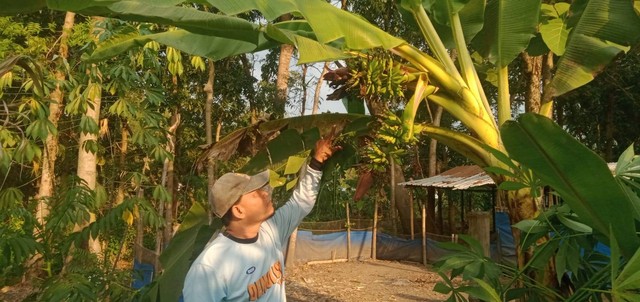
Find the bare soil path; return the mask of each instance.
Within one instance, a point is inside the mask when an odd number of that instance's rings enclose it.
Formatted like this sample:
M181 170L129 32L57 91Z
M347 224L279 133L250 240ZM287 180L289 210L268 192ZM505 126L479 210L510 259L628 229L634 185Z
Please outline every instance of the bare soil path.
M442 301L446 300L447 296L433 291L434 285L442 279L432 270L416 263L374 260L323 264L299 265L287 269L287 300L296 302L361 301Z
M287 299L291 302L305 302L400 301L446 301L447 295L437 293L432 290L440 278L432 269L416 263L378 260L365 260L324 264L302 265L287 268ZM0 301L21 301L34 290L27 283L0 288Z

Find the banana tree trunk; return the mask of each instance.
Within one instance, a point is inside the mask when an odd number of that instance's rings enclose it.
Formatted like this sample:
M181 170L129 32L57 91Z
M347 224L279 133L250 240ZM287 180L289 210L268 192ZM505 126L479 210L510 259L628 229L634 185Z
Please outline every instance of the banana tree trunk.
M541 93L543 57L542 55L538 56L531 56L524 52L521 55L525 78L525 82L527 83L527 87L525 91L525 111L530 112L539 113L541 105Z

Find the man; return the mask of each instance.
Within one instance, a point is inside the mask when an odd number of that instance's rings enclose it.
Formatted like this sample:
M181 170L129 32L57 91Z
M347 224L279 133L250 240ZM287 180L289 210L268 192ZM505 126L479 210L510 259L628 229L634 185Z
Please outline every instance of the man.
M323 163L337 150L342 148L332 146L333 132L328 139L322 139L318 141L312 158L290 200L276 211L271 200L271 190L268 170L253 176L235 173L228 173L219 178L212 187L213 199L212 210L215 215L222 218L226 230L208 244L192 265L186 277L183 292L184 301L286 301L284 278L284 261L283 250L290 235L303 219L313 208L318 192Z

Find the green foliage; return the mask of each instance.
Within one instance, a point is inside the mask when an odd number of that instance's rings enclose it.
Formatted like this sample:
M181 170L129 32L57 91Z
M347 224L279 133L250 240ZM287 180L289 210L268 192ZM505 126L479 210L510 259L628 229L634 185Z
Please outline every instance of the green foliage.
M636 251L633 257L631 257L622 270L617 274L618 270L618 266L612 265L612 273L611 278L613 281L611 290L615 300L624 301L634 301L640 298L640 294L638 292L638 288L640 288L640 251ZM613 251L617 251L617 242L613 241L611 245ZM615 252L612 252L612 256L616 256Z
M532 170L521 164L515 162L504 153L489 146L484 146L485 149L493 155L502 166L495 166L485 167L484 170L495 175L500 175L505 176L507 180L503 181L498 185L498 189L507 191L512 190L521 190L527 187L532 197L536 198L540 196L542 187L540 180L537 176L535 176Z
M134 301L157 301L160 299L170 301L177 301L181 295L181 291L186 275L191 264L200 253L213 234L222 227L221 221L217 218L209 225L209 219L204 207L198 203L195 202L185 217L181 226L175 235L170 244L165 250L160 257L164 270L163 274L158 277L150 284L141 289L137 296L135 297Z
M521 52L525 49L529 41L534 35L537 26L540 7L540 1L536 0L516 1L504 1L497 0L493 1L487 1L487 5L485 9L485 20L483 28L475 37L473 41L474 48L486 58L500 68L507 66ZM519 16L518 18L510 19L510 22L503 22L511 16Z
M502 129L503 139L511 157L533 170L543 183L552 187L577 214L583 222L607 237L614 235L618 238L626 238L621 244L624 256L630 257L639 246L639 241L635 234L634 218L637 218L631 204L611 174L605 162L589 149L579 143L550 120L533 114L527 114L519 117L519 123L513 122L506 123ZM610 233L610 225L614 233Z
M623 152L630 145L635 143L636 151L640 151L637 143L640 131L635 122L640 114L640 103L636 101L640 96L640 87L633 85L640 74L640 48L637 44L626 55L617 57L612 64L608 66L590 83L566 94L557 99L555 110L557 121L569 133L602 157L608 162L616 161L616 157Z
M626 46L633 46L640 38L636 29L640 28L640 17L630 6L628 1L605 0L601 1L580 1L572 3L566 25L571 32L568 36L565 52L556 65L559 71L553 78L550 89L555 97L585 84L594 79L594 71L609 63L615 55L625 50ZM595 24L601 24L601 26L592 26ZM602 11L608 11L604 15Z
M496 264L492 262L488 255L484 255L483 249L479 242L467 235L460 235L460 237L468 246L468 247L461 244L448 242L442 242L438 243L438 247L455 252L443 257L436 262L434 266L438 267L438 271L442 273L451 271L450 280L458 276L462 276L464 280L470 280L477 278L488 280L492 286L497 287L499 286L500 269Z
M4 225L0 230L0 267L3 267L0 275L4 276L11 275L11 273L19 272L22 264L35 253L44 251L44 246L31 235L31 230L36 224L35 220L31 213L22 207L22 193L16 188L8 188L0 191L0 199L3 207L0 213L0 222Z
M560 3L550 4L543 3L541 6L541 10L543 21L540 27L540 31L542 38L549 49L560 56L564 54L566 42L570 31L567 27L567 21L570 4L561 2Z
M527 297L527 300L546 299L573 301L601 301L612 298L631 301L636 298L638 274L634 273L639 262L637 249L631 249L631 253L625 253L623 249L637 241L638 237L633 223L629 232L621 232L620 228L635 217L634 212L627 210L623 213L615 210L615 215L605 210L612 203L601 204L599 199L593 199L597 191L606 190L606 195L614 194L618 205L630 208L637 200L620 193L623 187L633 189L638 177L635 172L623 173L635 169L637 157L631 146L621 157L616 172L629 178L625 181L615 182L605 163L595 157L574 139L567 136L562 129L542 116L525 115L516 122L511 122L503 127L502 135L511 158L496 154L505 165L512 165L514 160L527 165L542 185L550 185L566 203L551 208L533 220L523 220L514 225L522 233L519 248L523 251L531 251L532 257L520 271L499 267L510 280L492 284L490 277L474 281L482 290L473 289L476 285L465 285L454 289L448 278L436 288L439 292L452 293L452 300L461 292L483 299L494 300L496 295L488 289L494 288L498 296L505 300ZM472 243L471 249L447 242L448 249L459 251L438 262L437 266L444 271L451 271L451 276L462 275L464 280L483 277L474 275L483 270L478 269L482 262L469 256L474 248ZM557 282L563 287L575 288L574 294L567 297L560 297L540 281L527 278L530 272L542 273L552 258L555 265ZM611 247L611 257L598 253L597 245L605 242ZM584 179L581 167L590 167L588 179L597 180L597 186ZM609 228L608 232L602 232L597 221L605 221ZM520 289L512 287L517 281L522 282L526 288ZM535 126L538 131L534 134L526 130ZM527 138L515 128L528 133ZM527 148L529 152L522 152L517 148ZM513 178L514 174L502 173ZM593 168L599 165L606 168Z
M69 274L63 278L52 280L49 284L45 285L44 290L40 296L39 299L43 301L97 301L97 298L95 294L95 286L91 280L80 274Z
M20 83L27 91L35 90L36 96L45 97L57 83L51 80L54 70L64 70L68 79L59 83L67 97L66 112L70 114L85 113L95 97L102 96L105 103L112 102L107 118L109 130L131 131L133 146L123 157L123 165L105 164L101 171L108 193L114 193L119 173L144 170L151 165L149 175L135 175L136 187L156 184L148 181L158 179L159 166L165 159L175 159L165 150L167 117L172 108L177 108L191 120L180 137L184 153L192 157L204 122L200 119L202 93L196 88L204 82L194 69L204 70L204 63L198 56L219 60L233 55L274 47L282 43L293 43L299 50L299 62L342 58L355 54L343 52L404 45L404 41L371 26L361 18L321 1L244 1L240 4L227 1L209 1L215 14L199 10L202 6L176 5L176 1L153 2L123 1L49 1L48 5L63 11L71 10L87 16L104 14L137 22L153 21L182 28L164 32L168 27L138 23L131 25L108 19L101 41L110 37L107 43L91 44L90 22L79 23L68 44L72 47L69 61L51 57L57 37L44 31L56 32L59 26L38 22L16 22L25 16L0 19L0 57L21 53L56 63L43 84L13 70L9 76L3 77L4 93L12 89L6 86L10 82ZM511 56L525 48L536 25L539 2L529 1L514 2L490 1L487 8L499 7L498 12L484 8L484 1L402 1L418 11L426 8L438 24L450 26L449 33L456 37L455 21L464 21L464 38L468 41L485 24L480 40L498 42L483 48L490 59L506 66ZM582 72L589 75L597 72L621 47L591 47L582 40L604 46L606 39L622 45L637 40L637 30L617 31L619 23L636 27L638 18L629 7L629 1L593 1L574 1L568 14L544 14L545 20L552 29L567 28L565 54L579 54L560 61L560 66L586 67ZM44 246L47 262L53 264L53 273L58 272L70 237L83 241L119 224L122 216L138 211L148 224L156 227L161 221L142 200L125 199L122 206L106 209L103 202L107 194L87 190L86 185L73 182L59 187L70 189L49 199L53 209L50 220L57 221ZM274 90L264 83L254 86L247 62L241 57L216 62L216 72L230 76L216 76L215 115L222 122L223 132L248 124L247 103L258 112L271 110ZM1 147L0 164L5 172L15 163L32 164L36 172L41 153L39 142L56 131L47 121L49 104L19 99L23 107L10 114L11 127L0 129ZM300 163L299 157L315 139L311 132L297 137L294 132L278 128L284 135L279 143L296 142L287 155L276 159L271 145L252 168L259 169L271 164L291 176ZM399 96L407 91L398 82L401 71L399 61L382 61L367 66L365 92ZM86 274L77 274L78 278L59 278L47 287L45 298L67 300L84 299L89 280ZM407 28L393 18L393 1L379 1L372 4L368 15L386 25L384 29ZM571 231L584 233L590 225L578 208L548 220ZM463 113L456 96L468 92L461 86L452 85L458 88L441 90L441 95L453 96L447 109L478 135L491 126L472 128ZM111 136L104 140L92 140L79 147L97 154L118 147L102 145L117 136ZM87 214L97 214L98 220L79 233L68 237L74 222L85 222ZM260 11L269 23L264 25L236 17L253 10ZM97 122L83 119L77 132L77 121L73 122L75 132L97 133ZM92 291L102 293L119 291L102 276ZM91 54L96 59L122 55L94 67L81 60ZM475 296L491 299L496 297L481 280ZM626 234L618 229L599 224L594 229L597 234ZM553 49L560 50L565 36L562 32L556 40L542 32L543 40L556 44ZM19 205L16 191L7 191L5 206L12 207ZM279 23L270 21L293 11L299 20ZM374 140L393 146L396 130ZM160 202L168 201L172 193L156 189L153 196ZM28 10L45 7L42 1L28 1L19 5ZM575 263L568 260L576 251L566 248L565 267L575 270ZM0 9L3 14L16 11L19 7L14 3ZM71 141L69 128L60 127L62 140ZM181 63L186 59L179 51L195 54L190 65ZM179 157L178 169L188 169L190 160ZM59 165L58 174L67 175L71 165ZM200 244L207 232L199 229L194 233ZM630 244L621 238L625 256L629 256ZM200 197L202 192L189 187L183 191ZM460 56L464 58L466 47L464 40L458 47ZM523 170L523 176L534 181L537 174ZM160 87L178 88L176 93L164 93ZM494 18L500 16L529 16L511 20ZM38 18L53 20L49 12L41 12ZM25 234L31 234L31 221L22 228ZM501 188L522 188L514 181ZM360 146L356 146L342 154L354 155ZM612 15L600 14L603 8L612 8ZM531 188L538 183L518 180ZM185 243L182 248L191 249L195 241ZM188 262L184 261L179 266L184 272ZM173 82L172 75L178 76L178 86ZM10 223L19 223L19 218L10 218ZM150 162L142 157L155 158L157 162ZM602 27L590 26L590 19ZM112 150L112 159L121 154ZM166 293L161 290L156 293L164 298ZM556 19L564 18L562 28ZM425 50L423 41L415 44ZM27 187L24 195L33 196ZM581 83L571 81L570 88ZM166 276L180 278L181 273ZM111 300L121 300L119 296L113 295ZM438 39L433 33L427 39ZM291 186L295 181L285 177ZM465 69L465 76L474 73ZM181 256L192 255L187 250ZM557 74L564 75L559 66ZM141 51L127 52L140 47ZM603 29L594 33L593 28Z
M129 198L107 212L104 216L89 224L79 232L74 233L70 235L70 240L74 241L77 247L80 247L91 238L97 238L99 234L106 233L115 228L124 224L126 215L132 213L136 213L136 218L141 220L144 225L154 228L158 228L164 224L164 219L160 217L152 205L147 200L140 198Z

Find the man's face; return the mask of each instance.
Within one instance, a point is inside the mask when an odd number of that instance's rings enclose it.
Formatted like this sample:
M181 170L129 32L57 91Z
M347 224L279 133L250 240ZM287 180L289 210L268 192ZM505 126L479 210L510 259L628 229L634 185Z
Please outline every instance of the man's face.
M246 194L241 197L237 205L243 207L246 214L245 219L249 222L260 222L264 221L273 216L275 210L272 202L271 195L268 188L262 188Z

